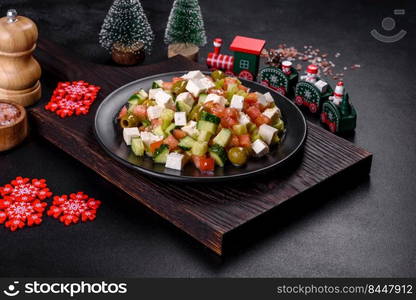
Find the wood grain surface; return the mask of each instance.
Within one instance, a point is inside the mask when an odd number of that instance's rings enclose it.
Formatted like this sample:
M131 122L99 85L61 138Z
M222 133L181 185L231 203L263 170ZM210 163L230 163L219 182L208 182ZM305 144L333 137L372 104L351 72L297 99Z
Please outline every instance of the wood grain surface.
M182 57L177 56L159 64L125 68L91 64L69 56L62 49L47 41L41 41L36 55L49 79L56 81L63 80L84 80L102 87L98 98L92 108L89 115L64 119L44 110L43 106L51 95L45 94L40 104L29 111L36 128L40 135L90 168L110 182L218 254L222 254L224 237L248 222L263 215L284 202L332 178L354 174L368 174L371 166L372 154L339 137L309 122L308 136L304 149L291 163L255 179L217 184L181 184L164 181L139 174L133 170L128 169L108 156L98 144L93 133L93 121L95 112L99 104L110 92L124 84L136 79L164 72L206 68Z

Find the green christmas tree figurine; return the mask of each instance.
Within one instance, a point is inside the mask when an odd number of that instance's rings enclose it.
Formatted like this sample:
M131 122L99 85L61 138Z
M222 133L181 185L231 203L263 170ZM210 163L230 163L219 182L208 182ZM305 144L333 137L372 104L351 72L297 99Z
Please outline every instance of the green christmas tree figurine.
M171 10L165 34L165 43L169 45L169 57L179 54L183 55L194 60L199 50L198 46L204 46L207 42L202 15L198 0L175 0Z
M108 12L107 16L104 20L99 36L99 41L102 47L113 53L113 60L116 54L116 59L121 59L125 62L129 61L128 55L135 55L144 58L144 50L150 55L154 36L153 32L139 0L115 0ZM130 62L132 62L131 58L130 56ZM123 62L116 61L116 62L123 63Z

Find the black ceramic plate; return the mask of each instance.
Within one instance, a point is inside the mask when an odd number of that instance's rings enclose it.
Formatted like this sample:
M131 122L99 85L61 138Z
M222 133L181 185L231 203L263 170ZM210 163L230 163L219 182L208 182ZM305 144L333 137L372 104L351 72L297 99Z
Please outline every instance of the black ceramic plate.
M216 167L214 174L201 174L199 170L194 167L192 163L188 163L182 171L178 171L166 168L160 164L155 164L151 158L147 157L137 157L131 152L130 147L126 146L123 140L122 134L122 130L117 123L116 118L120 110L132 94L140 88L147 90L150 89L153 81L160 79L164 81L169 81L174 77L182 76L188 71L181 71L161 74L137 80L127 84L114 91L103 100L96 113L95 120L95 133L99 142L110 156L124 164L128 167L136 170L141 173L165 179L177 181L199 182L222 181L241 178L255 175L280 165L294 155L297 151L301 149L305 140L307 128L306 121L299 109L290 100L279 94L257 83L249 81L242 80L243 84L248 87L253 91L257 91L263 93L270 92L275 100L277 105L280 109L286 126L286 132L280 145L272 147L269 154L261 158L250 158L247 164L243 167L238 167L228 164L224 168Z

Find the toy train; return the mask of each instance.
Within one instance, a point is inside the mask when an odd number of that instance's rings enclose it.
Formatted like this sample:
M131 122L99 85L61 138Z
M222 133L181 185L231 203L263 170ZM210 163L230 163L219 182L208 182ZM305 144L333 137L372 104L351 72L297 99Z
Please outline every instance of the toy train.
M218 38L214 39L214 52L209 53L206 61L207 65L212 71L217 70L222 70L228 75L236 76L248 80L257 81L283 95L293 99L298 106L306 106L312 114L321 113L320 117L322 123L327 125L331 132L336 133L354 130L356 126L356 121L357 115L354 107L350 104L348 94L344 94L344 89L343 82L338 82L335 92L328 83L318 77L318 67L314 65L308 65L305 75L299 77L297 70L292 66L292 62L288 61L280 62L280 57L278 53L269 51L269 56L268 65L259 71L260 55L262 52L266 42L263 40L240 36L236 36L230 46L230 50L234 51L234 55L221 54L222 39Z

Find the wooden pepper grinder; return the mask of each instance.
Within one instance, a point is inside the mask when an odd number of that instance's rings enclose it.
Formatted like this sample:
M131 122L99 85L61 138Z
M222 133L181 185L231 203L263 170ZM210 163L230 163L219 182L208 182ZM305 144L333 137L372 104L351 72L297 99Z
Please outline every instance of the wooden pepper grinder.
M18 16L16 10L12 9L7 11L7 16L0 19L0 99L7 100L25 106L33 105L41 96L41 88L40 83L41 69L38 62L31 56L36 47L36 43L38 36L38 31L34 22L27 18L22 16Z

